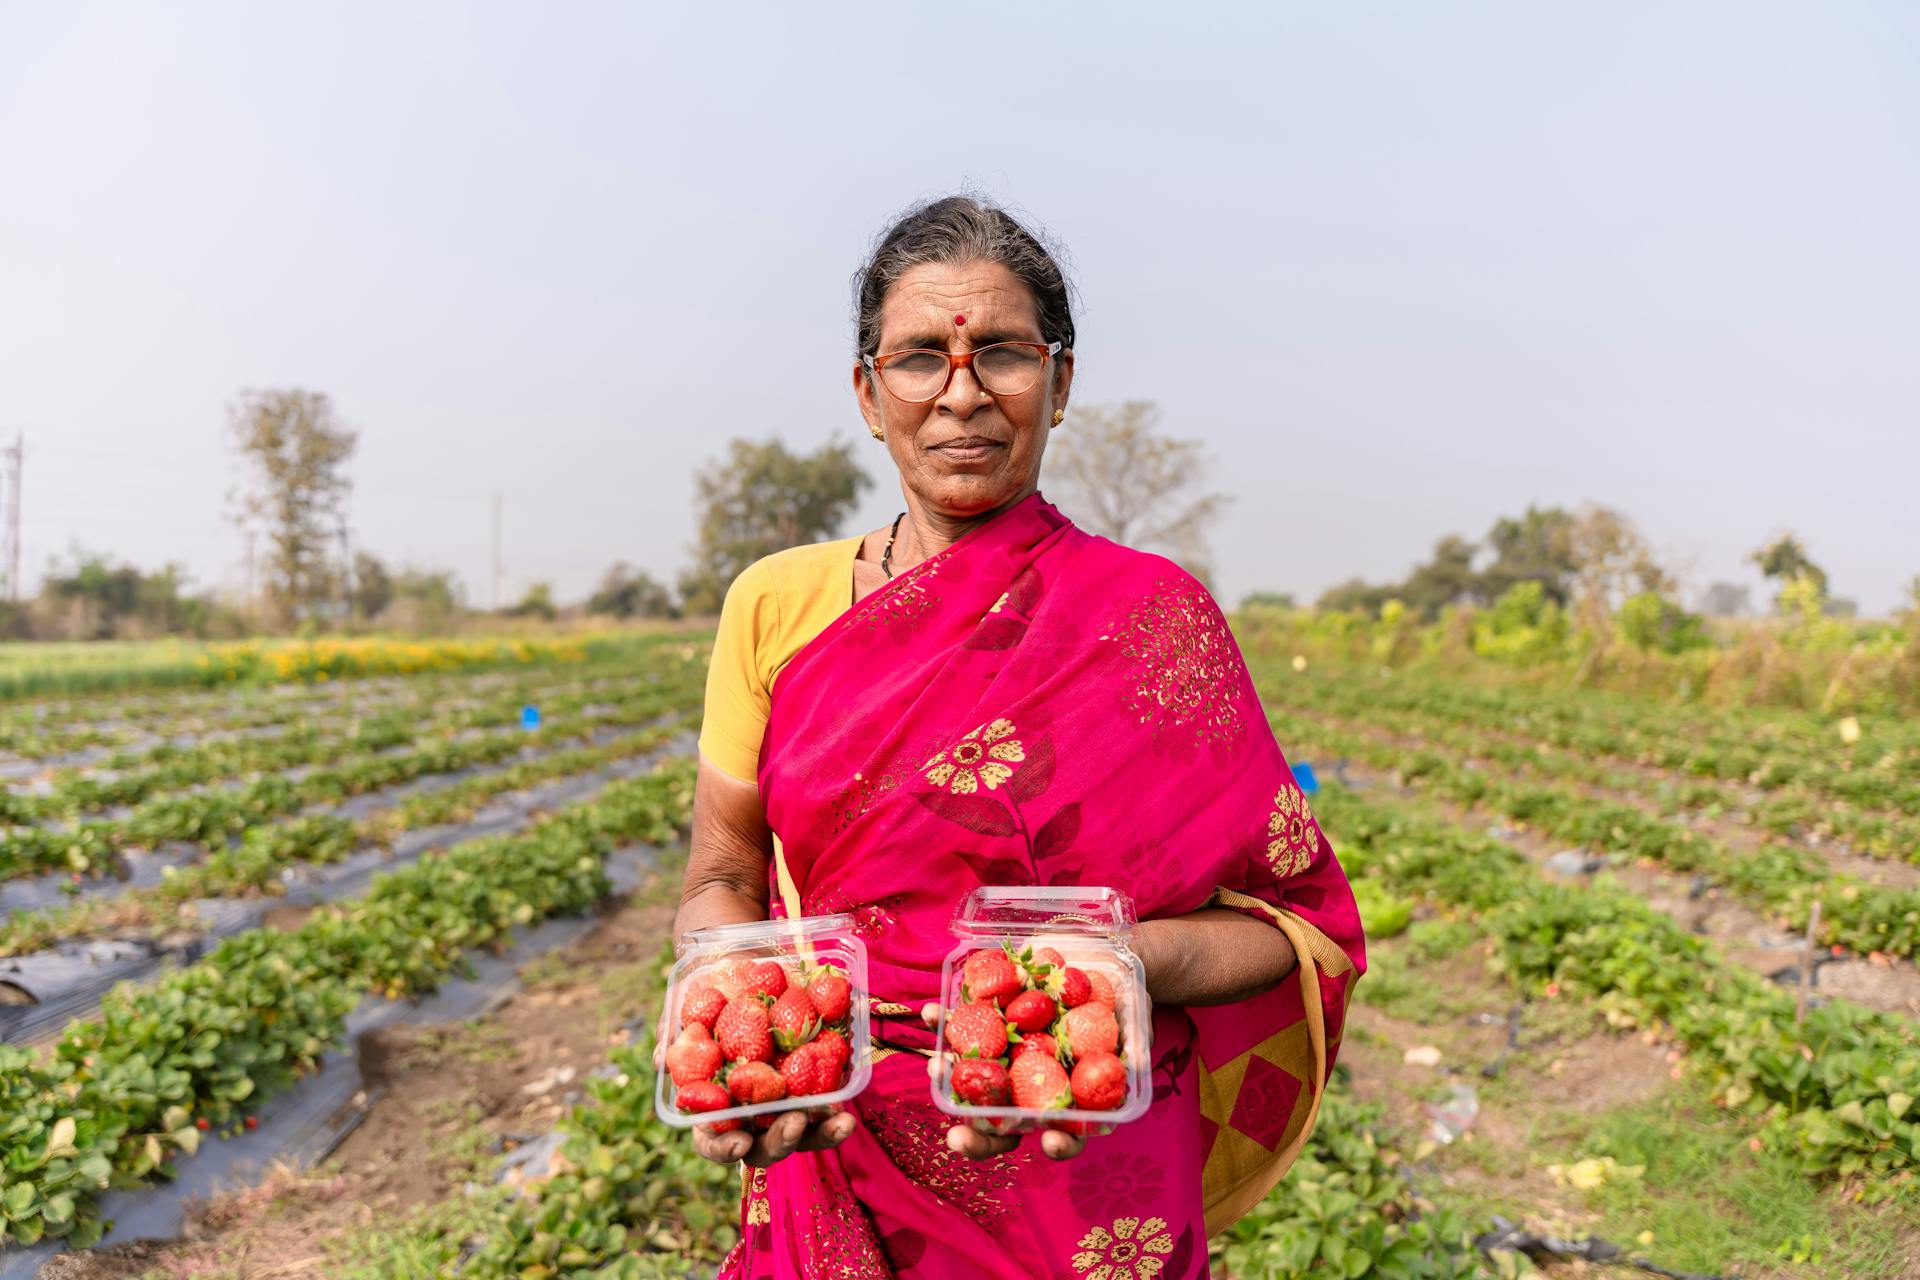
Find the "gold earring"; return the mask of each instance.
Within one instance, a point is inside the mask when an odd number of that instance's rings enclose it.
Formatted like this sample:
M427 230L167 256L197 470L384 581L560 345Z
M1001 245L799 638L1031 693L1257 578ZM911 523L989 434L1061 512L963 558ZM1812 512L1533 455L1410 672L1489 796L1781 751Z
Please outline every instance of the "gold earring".
M1053 412L1052 419L1053 426L1058 426L1063 422L1065 415L1064 410L1057 409Z
M871 436L879 441L884 442L886 438L884 428L870 424L869 428Z

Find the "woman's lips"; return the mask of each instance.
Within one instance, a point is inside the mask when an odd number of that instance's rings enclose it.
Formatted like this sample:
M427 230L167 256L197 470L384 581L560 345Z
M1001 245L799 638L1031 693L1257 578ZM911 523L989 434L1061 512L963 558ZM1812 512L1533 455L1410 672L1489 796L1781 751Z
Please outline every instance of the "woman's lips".
M934 446L929 450L955 461L976 461L984 459L1003 446L1000 442L983 437L968 437Z

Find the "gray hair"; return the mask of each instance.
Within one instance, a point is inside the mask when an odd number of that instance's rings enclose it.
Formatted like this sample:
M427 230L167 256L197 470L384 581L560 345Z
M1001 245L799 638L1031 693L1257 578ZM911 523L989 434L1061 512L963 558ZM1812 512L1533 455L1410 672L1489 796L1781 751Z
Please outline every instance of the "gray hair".
M1069 283L1053 250L1004 210L966 195L940 198L907 211L876 242L867 260L853 278L858 356L878 354L881 307L891 287L910 270L925 265L988 261L1005 266L1028 287L1036 303L1043 339L1071 348L1075 338Z

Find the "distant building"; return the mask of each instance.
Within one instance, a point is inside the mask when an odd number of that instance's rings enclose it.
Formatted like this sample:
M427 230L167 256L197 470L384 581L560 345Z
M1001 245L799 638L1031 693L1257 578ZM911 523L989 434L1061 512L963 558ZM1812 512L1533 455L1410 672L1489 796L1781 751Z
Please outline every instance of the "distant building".
M1750 588L1739 584L1724 582L1714 582L1706 590L1704 602L1704 612L1711 616L1722 617L1743 617L1751 613L1751 599Z

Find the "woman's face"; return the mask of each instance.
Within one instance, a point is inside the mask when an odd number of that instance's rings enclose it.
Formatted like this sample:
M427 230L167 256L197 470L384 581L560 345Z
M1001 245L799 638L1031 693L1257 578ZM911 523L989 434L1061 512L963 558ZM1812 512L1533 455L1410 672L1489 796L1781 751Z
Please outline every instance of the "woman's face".
M1030 389L1012 397L988 394L969 367L954 369L947 388L936 400L918 405L897 399L858 362L853 370L856 395L869 428L884 428L885 442L909 495L931 514L960 519L982 515L1034 492L1054 411L1066 407L1073 366L1073 352L1064 349L1053 358ZM881 311L879 354L921 348L958 353L1004 341L1044 342L1032 291L1004 265L990 262L923 265L904 274L886 294Z

